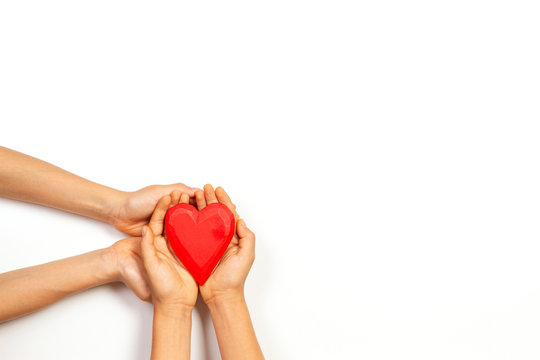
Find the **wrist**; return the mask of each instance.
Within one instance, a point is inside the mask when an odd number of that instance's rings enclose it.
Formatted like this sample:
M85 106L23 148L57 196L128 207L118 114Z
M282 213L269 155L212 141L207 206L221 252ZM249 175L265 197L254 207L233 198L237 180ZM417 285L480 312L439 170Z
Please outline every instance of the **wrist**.
M191 311L183 307L170 306L156 302L155 301L154 305L152 340L152 350L151 359L190 359L191 330L192 324Z
M193 306L183 304L173 303L166 303L155 300L154 303L154 310L155 314L165 317L172 318L191 318L192 310L193 310Z
M108 187L106 197L105 195L102 211L104 217L104 221L114 226L120 219L120 215L121 209L124 205L127 199L128 193L126 192L111 188Z
M207 304L209 311L211 316L214 321L218 321L226 319L235 319L240 314L247 311L247 304L243 295L237 294L235 295L231 295L214 298L209 302Z
M245 300L243 290L229 290L227 291L223 291L217 292L206 298L202 297L210 310L211 307L218 308L238 304L245 303Z
M102 275L107 282L113 282L121 280L121 273L119 264L118 259L118 255L115 250L113 246L96 251L98 252L101 264L100 268Z

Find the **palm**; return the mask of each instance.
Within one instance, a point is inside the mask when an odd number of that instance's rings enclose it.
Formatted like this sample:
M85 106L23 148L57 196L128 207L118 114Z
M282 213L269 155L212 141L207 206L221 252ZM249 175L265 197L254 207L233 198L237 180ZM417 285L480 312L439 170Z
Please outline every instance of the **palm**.
M242 249L241 243L246 241L242 237L246 235L245 231L239 234L237 227L235 234L221 260L205 283L200 288L201 294L206 301L216 296L227 292L232 289L242 289L248 272L253 262L253 252L246 249ZM238 215L236 212L236 208L225 191L221 188L214 190L211 185L206 185L203 192L198 190L195 195L199 210L201 210L208 204L220 202L226 205L233 213L238 221Z
M147 227L143 228L143 238L141 242L142 256L144 265L148 274L154 304L158 303L172 305L183 305L192 308L196 302L198 287L195 281L191 275L181 264L172 252L164 235L164 218L168 208L179 201L187 203L189 200L189 195L174 191L170 196L165 196L159 201Z
M158 260L149 272L154 291L167 298L172 298L176 296L180 296L178 302L189 305L195 305L197 294L197 284L189 273L174 257L169 249L162 249L159 245L156 249L156 256ZM164 236L157 236L155 242L162 244L166 242Z
M200 287L201 295L205 298L211 297L213 294L225 291L230 288L239 286L242 282L242 279L235 275L244 267L243 263L239 257L238 251L239 249L237 236L235 235L219 263L216 267L211 275L205 283Z

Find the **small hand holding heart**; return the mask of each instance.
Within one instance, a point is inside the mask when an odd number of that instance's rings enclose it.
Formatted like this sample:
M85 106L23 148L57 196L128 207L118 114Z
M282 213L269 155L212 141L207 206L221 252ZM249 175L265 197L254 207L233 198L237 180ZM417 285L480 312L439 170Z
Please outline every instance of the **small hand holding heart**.
M168 209L179 201L185 204L189 203L189 197L186 193L180 196L179 192L174 193L170 196L165 196L159 201L148 225L143 227L143 236L141 242L141 251L144 264L147 273L152 295L152 301L155 306L160 306L174 311L180 308L191 310L195 304L197 297L197 284L191 275L182 264L178 261L173 253L170 249L164 236L164 221L165 215Z
M178 258L199 284L204 284L225 252L235 232L235 218L231 211L223 204L217 202L205 207L200 211L192 205L181 203L169 209L165 217L165 231L170 244Z
M235 233L235 223L238 219L235 206L225 191L219 186L215 192L211 185L205 185L204 191L198 190L195 194L197 208L185 203L181 203L169 209L165 218L165 229L169 243L178 258L200 285L201 294L206 301L220 295L233 293L237 295L243 295L243 286L250 268L254 260L254 235L245 225L244 221L238 221L237 228Z
M238 220L235 206L225 191L219 187L214 191L212 185L206 185L203 191L199 190L195 193L197 208L189 204L189 196L176 191L160 200L152 217L141 242L143 257L149 277L153 298L176 299L175 302L194 304L196 299L196 285L194 278L200 284L199 288L203 298L207 303L217 298L232 296L242 296L245 280L254 260L255 237L242 220ZM162 235L164 229L167 239Z
M255 257L255 235L247 227L244 221L239 219L235 206L223 188L219 187L214 191L212 185L205 185L204 192L198 189L195 195L198 208L201 210L208 206L218 203L226 205L234 215L237 221L236 232L219 263L205 283L199 287L202 296L206 303L213 301L221 297L238 296L243 297L244 284Z

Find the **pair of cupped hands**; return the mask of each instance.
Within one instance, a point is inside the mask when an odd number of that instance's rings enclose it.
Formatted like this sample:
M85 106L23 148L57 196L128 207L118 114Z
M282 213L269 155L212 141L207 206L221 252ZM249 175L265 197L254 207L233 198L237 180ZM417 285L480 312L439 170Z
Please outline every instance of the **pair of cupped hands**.
M126 238L117 242L107 249L106 256L107 263L111 265L113 280L121 281L127 286L142 300L151 302L165 311L177 312L185 310L190 311L196 303L198 290L206 304L224 298L243 297L244 282L254 260L255 236L247 227L244 221L239 218L235 206L223 188L219 187L215 189L210 185L205 185L203 190L186 188L185 192L175 190L157 200L157 205L152 209L156 196L160 191L151 187L143 189L138 193L133 193L133 197L116 214L112 214L114 226L119 230L130 235L142 234L142 236ZM164 220L167 210L179 203L193 203L200 211L209 204L220 202L228 207L236 218L236 232L221 260L205 284L200 287L172 251L164 232Z

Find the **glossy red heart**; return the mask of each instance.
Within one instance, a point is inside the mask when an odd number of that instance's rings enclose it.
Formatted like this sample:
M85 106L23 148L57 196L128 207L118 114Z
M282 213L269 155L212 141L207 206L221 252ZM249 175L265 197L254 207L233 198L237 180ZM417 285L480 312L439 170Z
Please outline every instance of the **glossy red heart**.
M182 263L200 285L204 284L223 255L227 248L234 234L235 228L235 217L225 204L217 203L210 204L199 212L193 205L181 203L169 209L165 217L165 232L172 249Z

